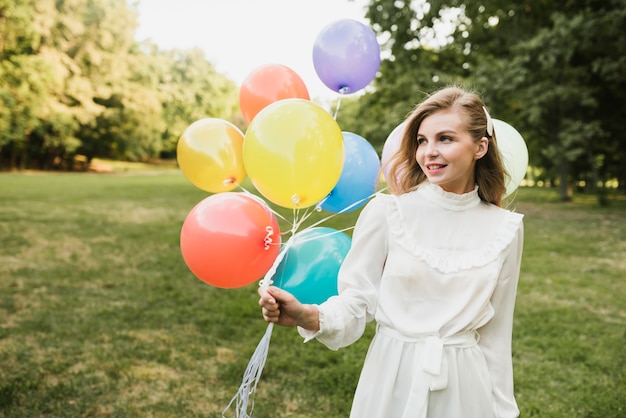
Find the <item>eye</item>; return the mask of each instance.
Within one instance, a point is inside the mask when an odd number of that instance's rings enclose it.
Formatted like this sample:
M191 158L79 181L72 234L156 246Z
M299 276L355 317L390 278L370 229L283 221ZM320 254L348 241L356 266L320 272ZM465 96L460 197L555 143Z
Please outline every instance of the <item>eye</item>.
M418 145L422 145L426 143L427 143L427 142L426 138L422 137L418 137L417 139L417 143Z
M441 142L449 142L453 141L452 137L448 136L444 136L446 135L440 137L440 139Z

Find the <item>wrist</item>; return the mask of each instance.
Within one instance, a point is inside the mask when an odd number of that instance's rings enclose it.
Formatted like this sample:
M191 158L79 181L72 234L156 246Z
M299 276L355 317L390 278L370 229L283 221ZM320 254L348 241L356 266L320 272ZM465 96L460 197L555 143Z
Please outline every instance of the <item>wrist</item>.
M317 305L305 304L302 314L298 321L297 325L304 329L315 332L320 329L319 322L319 311Z

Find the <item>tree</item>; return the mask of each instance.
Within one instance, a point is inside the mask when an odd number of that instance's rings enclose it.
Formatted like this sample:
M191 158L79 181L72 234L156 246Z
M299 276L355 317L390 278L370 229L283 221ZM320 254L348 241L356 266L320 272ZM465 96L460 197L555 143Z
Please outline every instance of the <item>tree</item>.
M158 52L150 58L163 65L162 70L156 82L158 87L163 108L162 119L165 124L165 130L163 131L164 151L167 155L174 155L177 142L180 136L189 125L198 119L210 117L219 118L230 120L239 112L238 89L235 83L218 74L212 64L207 61L199 49L187 51L175 50Z
M619 152L621 130L616 129L615 122L626 109L623 102L613 92L626 82L626 68L623 54L626 41L624 10L625 1L603 2L588 1L584 2L551 2L547 15L545 9L535 10L526 5L522 22L540 22L541 26L514 42L508 64L502 65L501 80L497 85L502 95L508 97L509 111L524 129L537 164L543 167L548 175L556 174L560 188L561 201L571 199L572 185L585 184L598 192L601 204L604 196L602 187L596 189L598 183L603 184L610 177L619 178L616 161L610 158L614 156L623 159L623 146ZM616 44L611 52L606 45ZM534 12L536 17L529 17Z
M571 184L604 182L611 176L623 184L625 173L622 167L625 160L623 134L618 125L625 110L624 103L618 96L623 89L626 76L624 48L626 44L625 0L597 1L548 0L513 2L498 0L467 2L459 0L403 1L373 0L367 10L374 29L384 41L384 51L388 56L381 66L381 76L376 79L375 92L363 99L364 106L374 112L399 107L424 84L429 92L441 84L461 82L479 91L485 98L493 114L517 127L523 134L530 149L531 164L543 168L546 176L558 179L563 201L571 198Z
M159 51L154 45L137 43L134 39L137 17L136 11L123 0L0 0L0 166L7 160L10 168L73 168L72 160L78 153L87 157L87 163L96 157L142 161L161 156L173 156L178 138L189 124L202 117L217 117L238 120L238 96L235 84L218 73L199 51Z
M40 42L40 37L36 31L33 23L36 19L28 1L24 0L14 1L0 0L0 121L0 151L8 149L9 161L10 168L16 168L19 160L21 160L21 167L25 166L28 147L28 135L37 128L40 114L43 108L42 103L47 99L47 91L46 84L50 79L51 67L40 57L31 55L32 51L37 48Z

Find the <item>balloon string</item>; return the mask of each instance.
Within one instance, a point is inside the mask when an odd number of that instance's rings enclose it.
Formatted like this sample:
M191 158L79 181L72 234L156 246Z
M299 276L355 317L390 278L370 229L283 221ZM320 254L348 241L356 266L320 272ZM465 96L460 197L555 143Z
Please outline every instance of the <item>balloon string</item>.
M264 239L264 248L265 250L269 250L271 245L273 244L272 235L274 234L274 230L272 226L266 226L266 231L267 233Z
M299 230L302 225L309 217L313 215L313 211L307 209L300 217L300 209L294 209L294 223L292 224L292 228L291 232L293 236L298 230Z
M260 198L246 189L232 178L225 181L236 184L242 192L251 197L264 204L275 216L291 226L291 230L286 234L294 235L297 233L304 222L313 215L314 211L320 211L323 203L328 197L325 198L316 205L314 210L307 209L303 214L300 214L300 209L296 208L293 209L293 222L291 222L285 217L268 205ZM348 211L374 196L376 193L386 191L386 187L376 192L375 192L364 198L354 202L341 210L326 217L303 229L301 232L308 230L321 224L339 215ZM347 228L341 231L349 230L353 228Z
M337 117L341 102L341 97L339 97L336 102L336 104L335 111L333 115L333 119L336 120L337 118Z
M299 231L303 232L319 225L331 219L336 216L344 213L350 210L368 200L378 193L383 192L388 188L384 187L366 197L352 203L341 210L326 217ZM316 211L322 211L321 206L328 197L328 196L317 204L314 210L307 210L300 218L299 209L294 209L294 221L290 232L292 237L298 231L303 223ZM353 227L349 227L341 231L353 229Z
M246 189L240 184L238 183L234 180L229 179L228 182L236 184L236 185L243 193L252 198L262 203L270 210L273 215L287 223L289 223L289 220L288 220L278 212L276 211L272 208L264 201L258 196L256 194L252 193Z
M305 211L301 217L300 214L300 209L294 207L293 216L293 223L280 213L275 210L270 206L262 199L258 196L245 188L239 183L232 179L228 179L223 182L226 183L232 183L236 185L243 193L252 198L264 204L271 212L275 216L291 226L291 235L295 234L300 227L313 213L312 211Z
M350 87L346 86L343 87L339 89L339 94L344 95L349 94L351 91ZM337 99L335 111L333 117L336 120L340 106L341 102L341 96Z
M242 382L237 392L226 407L222 412L222 418L225 418L225 414L235 402L235 418L250 418L254 407L254 395L262 374L263 369L267 359L273 326L273 323L269 323L266 332L257 346L249 362L243 375ZM279 265L287 253L293 241L293 235L287 241L263 279L259 283L260 287L268 288L273 282L273 277Z
M267 357L274 323L269 323L265 333L256 348L250 360L244 373L242 383L237 392L226 407L222 412L222 418L225 418L225 414L229 410L233 403L235 403L235 418L250 418L254 407L254 397Z
M323 235L315 236L305 239L300 238L298 241L299 244L305 243L311 241L312 241L323 238L324 237L330 236L347 231L353 229L354 229L353 225L352 227L348 227L340 230L334 230ZM306 229L302 231L305 231L310 228L306 228Z
M273 281L273 277L279 265L282 261L293 242L293 234L286 242L283 247L274 261L272 265L264 277L259 283L260 287L266 288L272 285Z
M355 207L366 201L374 196L378 193L383 191L387 188L384 188L379 191L375 192L364 198L354 202L350 205L347 206L341 210L326 217L318 221L311 225L307 229L315 227L331 219L336 216L346 212Z

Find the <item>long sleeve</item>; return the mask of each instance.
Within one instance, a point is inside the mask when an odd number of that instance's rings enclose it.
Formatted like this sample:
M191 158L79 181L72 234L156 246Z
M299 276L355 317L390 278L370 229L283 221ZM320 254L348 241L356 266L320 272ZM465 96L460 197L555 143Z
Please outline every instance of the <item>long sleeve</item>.
M493 319L479 330L480 338L479 343L486 359L493 387L495 416L499 418L511 418L519 416L519 411L514 396L512 356L511 345L514 308L521 263L524 236L522 223L521 222L516 236L509 246L507 256L503 264L498 282L491 298L491 304L495 313Z
M338 277L338 287L339 295L330 298L319 306L320 318L320 329L316 334L299 329L300 334L308 340L315 338L333 351L351 344L361 337L368 321L373 320L376 309L378 296L378 290L387 254L388 242L388 229L386 215L386 205L384 196L378 195L365 206L357 221L353 233L351 247L342 264Z

